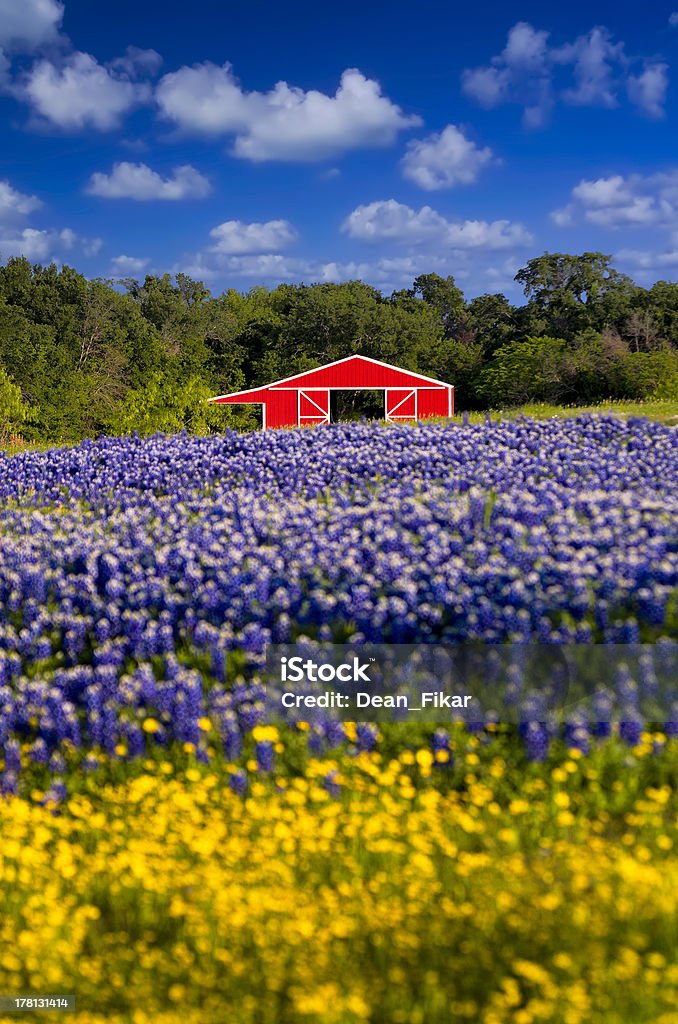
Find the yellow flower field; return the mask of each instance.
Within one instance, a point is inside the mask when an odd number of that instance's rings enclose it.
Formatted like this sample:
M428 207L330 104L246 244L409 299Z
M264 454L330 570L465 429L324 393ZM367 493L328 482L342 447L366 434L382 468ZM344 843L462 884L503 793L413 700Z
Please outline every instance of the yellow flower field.
M555 764L516 774L498 748L481 749L473 738L455 737L456 784L450 785L443 754L436 758L426 747L308 760L302 771L252 775L244 798L227 787L228 768L147 760L137 777L116 781L115 773L92 775L58 808L42 802L43 792L0 800L2 918L0 922L0 993L77 993L75 1015L42 1014L35 1020L75 1020L79 1024L201 1024L226 1020L244 1024L436 1024L453 1020L499 1024L677 1021L678 875L675 788L659 777L676 771L675 741L650 759L644 755L652 736L631 751L602 752L586 758L565 750Z

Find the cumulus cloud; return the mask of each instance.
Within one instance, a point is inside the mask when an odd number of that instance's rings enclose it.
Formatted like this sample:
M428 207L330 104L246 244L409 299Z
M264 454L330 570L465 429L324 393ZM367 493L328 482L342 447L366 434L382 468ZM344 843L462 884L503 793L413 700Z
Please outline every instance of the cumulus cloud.
M157 73L163 61L162 56L153 49L144 49L131 45L127 48L124 56L114 59L110 64L111 68L122 72L132 78L142 75L153 75Z
M56 38L64 13L64 4L55 0L0 0L0 46L18 52L31 53L43 44L51 42Z
M230 255L215 253L213 248L188 255L170 269L172 273L183 272L195 279L207 282L232 277L253 278L259 281L280 281L309 279L313 273L313 263L300 258L290 257L277 253Z
M658 60L643 60L627 55L623 42L615 42L606 27L597 26L573 41L560 46L551 46L549 32L537 30L527 22L519 22L510 29L505 48L485 66L465 70L462 75L462 90L471 98L488 109L510 101L523 107L523 122L526 127L537 128L545 124L555 103L559 100L569 105L617 107L623 92L640 112L651 118L663 117L667 84L667 65Z
M475 181L483 167L496 161L489 147L480 148L471 140L466 137L461 129L451 123L442 132L432 134L423 139L410 141L401 164L404 176L429 191L447 188L459 184L468 184Z
M583 219L598 226L611 228L636 226L643 227L653 226L675 230L678 226L678 169L649 175L614 175L591 180L584 179L572 189L571 202L551 215L555 223L562 226Z
M103 131L115 128L125 113L149 97L150 91L148 84L133 81L128 77L98 63L90 54L75 51L58 65L48 60L42 60L36 63L25 76L23 83L17 90L17 95L29 102L38 118L59 128L69 130L92 128Z
M678 27L678 11L677 11L670 14L669 18L669 22L670 26L674 27Z
M60 229L42 229L30 225L22 227L20 222L44 205L37 196L23 193L14 188L8 180L0 180L0 257L23 256L32 261L48 261L56 258L59 253L67 252L77 247L86 255L90 255L99 248L102 242L98 239L84 238L68 227Z
M596 27L587 34L578 38L575 42L553 50L550 55L554 64L571 65L574 85L562 91L562 98L571 105L613 107L618 105L615 77L615 67L624 64L624 43L613 43L611 35L606 28Z
M641 270L654 271L669 268L678 267L678 248L668 251L658 252L630 249L621 249L614 255L617 260L631 265Z
M638 75L630 75L627 84L628 97L637 107L645 112L651 118L660 119L665 115L664 106L668 85L668 64L657 62L648 66Z
M275 252L285 247L296 239L296 232L288 221L280 219L261 223L244 223L238 220L229 220L217 226L210 231L210 237L215 240L210 251L230 255Z
M47 230L28 227L21 230L10 231L4 230L0 227L0 253L3 257L14 256L23 256L32 261L49 262L56 258L58 253L71 250L79 243L87 242L69 228L58 230Z
M173 201L191 198L203 198L210 194L211 186L208 180L190 165L183 165L175 168L170 177L163 177L144 163L133 163L124 161L115 164L110 174L99 172L94 173L89 180L86 190L89 194L108 199L131 199L139 201L162 200Z
M172 268L172 272L183 271L193 278L207 282L239 278L261 282L299 281L329 283L360 279L388 293L396 288L408 286L418 274L434 270L442 274L454 273L457 280L462 280L468 272L460 265L459 255L455 256L453 267L445 257L430 253L377 259L369 261L312 260L273 253L242 255L226 255L207 251L194 254Z
M148 265L150 261L146 258L138 258L125 255L120 255L115 257L111 261L111 275L118 277L126 277L142 273Z
M496 250L515 245L527 244L532 240L528 231L520 224L506 220L486 221L478 220L450 221L427 205L418 211L391 199L359 206L350 214L342 226L342 230L352 238L370 242L392 241L401 244L419 245L430 243L450 249L477 249Z
M182 68L163 77L157 87L156 98L162 116L187 133L213 136L234 135L233 155L256 162L271 160L294 161L317 161L329 158L347 150L389 145L401 130L421 124L420 117L405 115L399 106L383 95L377 82L367 78L357 69L345 70L334 97L315 90L306 91L279 81L269 92L244 92L228 63L222 67L208 63Z
M15 189L7 180L0 180L0 224L5 224L18 218L26 216L33 212L43 205L37 196L24 194Z

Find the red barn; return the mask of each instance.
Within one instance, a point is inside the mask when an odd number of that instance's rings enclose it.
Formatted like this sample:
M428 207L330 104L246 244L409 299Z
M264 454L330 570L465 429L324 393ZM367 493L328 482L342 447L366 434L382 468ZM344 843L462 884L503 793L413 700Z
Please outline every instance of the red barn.
M385 395L385 420L393 422L422 419L437 416L450 417L454 411L454 386L411 371L402 369L362 355L354 355L274 382L268 385L210 399L214 403L243 404L262 404L263 427L287 427L330 423L330 391L343 390L383 390Z

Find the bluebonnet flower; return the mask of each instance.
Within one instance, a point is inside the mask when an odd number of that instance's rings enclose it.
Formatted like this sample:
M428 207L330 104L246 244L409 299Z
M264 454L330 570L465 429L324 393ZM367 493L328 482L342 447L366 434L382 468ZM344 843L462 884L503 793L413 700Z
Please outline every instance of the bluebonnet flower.
M619 724L619 732L620 738L630 745L634 746L640 743L642 728L642 722L638 719L629 717L621 720Z
M247 791L248 785L248 781L246 773L240 769L230 775L229 782L230 788L237 794L242 795Z
M535 762L544 761L548 755L550 740L548 731L544 723L532 721L532 722L523 723L520 728L526 747L528 759Z
M0 744L17 737L42 740L50 753L65 743L112 751L121 739L140 752L142 736L124 726L151 715L163 723L153 742L197 742L200 718L208 711L230 756L238 757L244 736L262 720L264 704L255 684L265 643L294 640L300 632L325 640L345 639L347 626L355 642L486 643L634 643L640 638L657 639L655 667L640 665L636 706L661 694L660 678L677 658L666 613L678 576L674 523L678 512L678 439L675 431L647 421L582 416L575 420L536 422L527 419L461 427L341 425L325 431L195 437L109 438L50 453L27 452L2 462L0 512L3 529L0 568L0 688L9 686L9 698L0 697ZM615 705L591 715L593 734L608 733ZM619 677L618 707L630 705L629 679ZM518 672L510 681L509 697L520 705L522 690ZM6 498L41 508L39 516L3 502ZM343 739L319 721L327 745ZM33 683L37 661L42 662L39 687ZM543 721L538 707L527 718ZM468 724L482 734L484 721ZM359 743L373 742L368 728Z
M275 753L273 743L267 740L263 740L255 743L255 756L259 770L265 772L271 772L275 764Z
M341 787L337 780L338 773L334 769L325 775L323 779L323 786L331 796L336 799L341 795Z
M356 745L359 751L369 751L375 748L377 743L378 733L377 727L370 723L358 723L356 729Z

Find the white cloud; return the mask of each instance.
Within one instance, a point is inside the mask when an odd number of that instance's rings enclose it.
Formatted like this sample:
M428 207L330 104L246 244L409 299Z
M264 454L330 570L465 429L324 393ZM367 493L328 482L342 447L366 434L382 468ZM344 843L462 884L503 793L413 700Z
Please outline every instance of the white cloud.
M30 53L43 44L50 42L56 37L64 14L64 5L56 0L0 0L0 45L19 52Z
M551 220L557 225L562 227L571 225L574 220L574 208L571 203L564 207L553 210L550 215Z
M479 269L478 279L484 277L488 288L495 293L500 292L510 297L513 293L518 294L518 286L515 280L515 275L523 262L512 255L501 262L500 266L492 265Z
M614 75L616 64L624 61L624 45L620 43L613 43L611 35L606 28L595 27L586 35L580 37L573 43L552 51L551 58L557 64L572 65L575 85L562 93L563 99L571 105L613 107L618 105Z
M125 277L143 272L150 262L148 258L138 258L125 255L121 255L114 257L111 261L111 275L118 277Z
M103 239L96 237L89 238L81 238L80 240L84 256L91 257L98 254L103 245Z
M571 192L573 202L564 208L554 211L551 216L555 223L562 225L582 219L602 227L653 226L675 230L678 226L678 169L651 175L634 174L627 176L617 175L591 180L583 179Z
M274 220L262 223L244 223L238 220L229 220L217 226L209 232L214 241L210 251L230 255L256 253L276 252L294 241L297 236L291 224L285 220Z
M131 78L141 75L155 75L164 61L162 57L155 49L144 49L131 45L127 47L124 57L115 58L110 64L111 68L122 72Z
M180 200L190 198L203 198L210 194L211 186L208 180L190 165L183 165L175 168L170 177L164 178L144 163L133 163L124 161L115 164L110 174L99 172L92 174L86 189L89 194L110 199L126 198L140 201L159 200Z
M401 244L420 245L428 242L450 249L460 250L482 248L492 250L530 243L531 236L522 225L505 220L492 221L466 220L462 222L449 221L429 206L424 206L418 211L391 199L359 206L351 213L342 226L342 230L352 238L370 242L393 241Z
M474 69L465 69L462 75L462 88L465 94L475 100L483 107L491 109L507 100L510 83L510 76L508 69L493 67L479 67Z
M466 276L466 271L460 268L459 257L455 257L454 267L450 267L449 258L430 253L412 254L400 257L383 257L373 261L358 262L354 261L343 262L339 261L321 262L315 266L314 280L339 283L351 279L361 279L387 290L411 284L414 278L422 273L436 271L442 275L454 272L455 279L460 280Z
M664 104L668 87L668 64L657 62L645 67L642 73L636 76L630 76L627 83L628 96L631 102L651 118L660 119L665 116Z
M198 280L209 281L231 277L254 278L260 280L299 280L312 276L314 264L306 260L274 253L227 255L210 250L195 253L171 267L173 273L181 271Z
M104 131L115 128L125 113L149 97L149 88L146 84L132 81L100 64L90 54L75 52L58 66L47 60L38 61L26 75L18 94L29 102L38 117L60 128L74 130L93 128Z
M42 206L41 202L37 196L24 194L14 189L7 180L0 180L0 224L5 224L18 218L26 216Z
M193 278L207 282L240 278L262 282L294 281L338 283L342 281L361 279L387 292L397 287L409 286L418 274L434 270L443 274L454 273L456 280L462 280L468 272L459 264L461 259L457 254L452 267L448 258L436 254L420 253L403 257L383 258L372 261L311 260L272 253L253 255L226 255L207 251L198 253L171 268L173 273L183 271Z
M548 32L536 30L528 22L519 22L509 30L506 45L502 53L493 58L489 66L465 70L462 75L462 88L465 93L485 108L490 109L506 102L520 102L524 108L523 122L530 127L539 127L545 119L552 103L548 54Z
M441 133L428 135L425 139L409 141L402 163L403 175L425 189L431 191L474 182L483 167L494 162L492 150L488 147L480 148L461 131L457 126L450 124Z
M464 70L462 77L462 90L486 109L513 101L523 107L523 122L526 127L537 128L545 124L557 99L571 105L617 107L621 93L625 90L631 103L650 118L662 117L667 85L667 65L656 60L642 62L642 69L636 73L634 69L641 63L640 59L627 55L623 42L615 42L607 28L598 26L573 41L558 47L549 45L549 33L536 30L528 22L518 22L509 32L506 47L486 66ZM563 88L559 80L564 74L569 75L570 84Z
M657 252L629 249L621 249L615 255L615 259L621 262L630 264L642 270L658 270L668 268L678 267L678 249L668 251Z
M348 150L389 145L400 130L421 124L420 117L405 115L399 107L382 94L378 82L366 78L357 68L344 71L335 96L329 96L315 90L306 91L279 81L268 93L243 91L229 64L220 67L209 62L184 68L163 76L157 88L156 97L162 116L172 121L188 134L235 135L234 155L257 162L269 160L294 161L314 161L326 159Z
M61 229L43 229L32 226L20 227L16 224L44 205L36 196L22 193L17 190L6 180L0 180L0 258L23 255L30 260L45 262L57 258L58 254L66 252L78 247L88 256L102 244L99 239L84 238L68 227Z
M72 250L76 243L85 240L81 239L71 229L66 228L59 231L38 229L27 227L22 230L8 233L0 229L0 253L4 259L9 256L23 256L32 261L43 262L51 262L59 252Z
M677 11L670 14L669 19L669 25L673 27L678 27L678 11Z
M581 200L585 205L596 207L618 206L628 203L632 195L630 189L622 175L615 175L608 178L603 178L592 180L583 179L572 191L573 198Z

